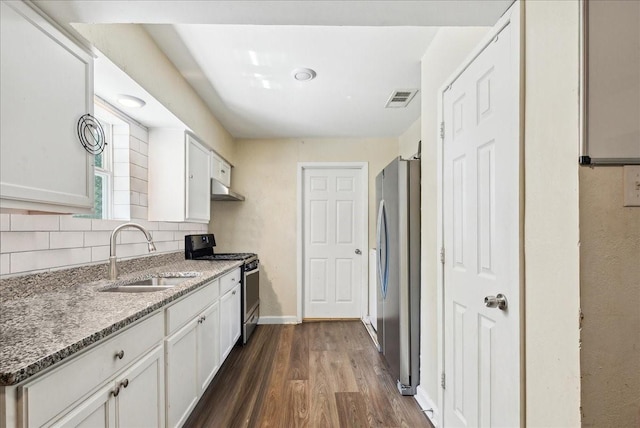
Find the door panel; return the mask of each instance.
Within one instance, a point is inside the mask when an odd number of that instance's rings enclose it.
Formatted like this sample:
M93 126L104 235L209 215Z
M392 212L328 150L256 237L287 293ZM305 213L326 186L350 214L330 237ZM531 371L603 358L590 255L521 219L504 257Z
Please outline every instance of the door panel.
M362 222L366 220L362 198L362 185L361 170L357 168L318 168L303 168L303 250L304 318L357 318L361 317L362 255L364 238L362 234ZM356 249L360 249L360 254L356 254Z
M443 146L443 220L445 253L444 276L444 367L446 375L446 387L444 391L444 426L518 426L520 422L520 268L520 181L519 172L520 164L518 67L513 64L519 46L517 26L508 24L467 67L444 93L443 112L445 127ZM485 307L485 297L499 294L507 295L508 306L504 309Z

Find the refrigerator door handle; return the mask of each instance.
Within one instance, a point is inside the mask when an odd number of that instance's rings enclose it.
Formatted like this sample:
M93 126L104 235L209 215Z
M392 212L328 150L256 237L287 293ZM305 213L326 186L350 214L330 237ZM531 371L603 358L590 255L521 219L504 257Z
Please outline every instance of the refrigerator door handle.
M384 276L382 268L382 246L381 239L382 227L384 204L384 200L381 200L380 202L378 214L377 225L376 245L377 251L377 266L378 276L380 283L380 289L382 297L386 297L384 282Z
M378 274L380 281L381 294L384 300L386 299L388 287L388 273L389 255L388 246L389 242L386 217L386 212L384 204L384 200L381 200L378 214L377 233L377 254ZM384 244L385 256L384 271L382 265L382 243L383 227L384 229Z

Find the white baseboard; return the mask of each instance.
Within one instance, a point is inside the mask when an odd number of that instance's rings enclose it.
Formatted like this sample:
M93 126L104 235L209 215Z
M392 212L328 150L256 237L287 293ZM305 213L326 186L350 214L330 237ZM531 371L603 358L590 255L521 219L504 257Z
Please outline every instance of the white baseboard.
M296 316L260 316L258 323L259 325L270 324L298 324Z
M417 402L427 417L435 428L439 427L438 426L439 413L438 408L433 401L429 397L425 390L420 386L418 386L414 398Z

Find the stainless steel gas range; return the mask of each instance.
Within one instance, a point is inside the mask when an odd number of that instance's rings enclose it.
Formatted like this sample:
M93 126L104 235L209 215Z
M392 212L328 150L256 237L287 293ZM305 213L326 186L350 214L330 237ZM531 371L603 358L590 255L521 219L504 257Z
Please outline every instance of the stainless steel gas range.
M243 344L246 344L257 325L259 317L259 260L256 253L224 253L214 254L214 247L216 246L214 234L201 234L199 235L185 235L185 259L194 260L239 260L244 262L242 266L241 303L242 301L241 315L242 333L241 338Z

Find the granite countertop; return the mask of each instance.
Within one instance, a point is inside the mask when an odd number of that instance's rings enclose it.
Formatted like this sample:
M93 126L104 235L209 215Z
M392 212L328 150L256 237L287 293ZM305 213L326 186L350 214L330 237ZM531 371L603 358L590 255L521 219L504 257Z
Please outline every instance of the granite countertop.
M107 278L107 264L97 265L4 279L0 280L0 386L16 384L110 335L212 280L216 277L241 265L242 261L200 261L184 260L184 253L174 253L119 262L121 273L117 281L95 278ZM181 284L165 291L134 293L100 292L105 288L158 274L189 273L198 276L188 278Z

